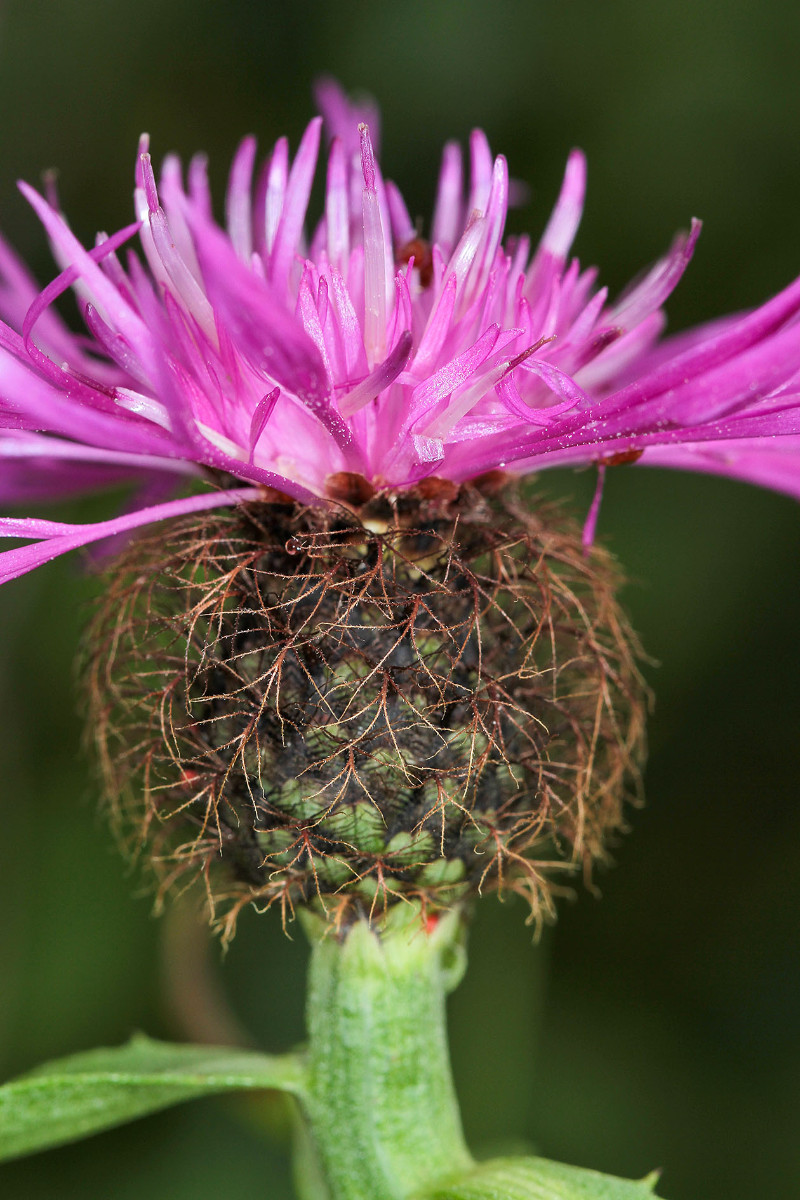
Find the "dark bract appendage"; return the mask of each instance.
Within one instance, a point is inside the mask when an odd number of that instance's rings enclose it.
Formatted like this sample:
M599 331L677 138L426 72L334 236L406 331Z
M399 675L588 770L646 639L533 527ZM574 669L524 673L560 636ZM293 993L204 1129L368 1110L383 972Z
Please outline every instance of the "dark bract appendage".
M550 912L553 870L602 858L609 833L622 826L624 798L636 793L644 743L644 689L635 664L636 644L614 598L617 575L602 550L583 556L579 531L551 506L521 507L508 480L502 489L428 481L413 492L371 496L344 480L360 507L303 508L284 496L231 511L185 517L132 544L110 570L91 633L88 669L91 718L109 804L130 848L146 847L163 889L192 873L205 879L213 919L229 931L244 902L315 905L339 925L412 897L434 912L488 887L508 887L526 894L537 919Z

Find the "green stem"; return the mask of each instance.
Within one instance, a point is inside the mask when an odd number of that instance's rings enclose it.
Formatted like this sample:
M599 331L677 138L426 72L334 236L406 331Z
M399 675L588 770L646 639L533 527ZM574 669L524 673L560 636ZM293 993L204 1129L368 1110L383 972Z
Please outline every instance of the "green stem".
M460 914L452 911L427 931L417 911L396 907L381 927L359 920L339 939L312 918L308 923L313 945L308 996L309 1092L303 1106L309 1133L298 1148L297 1182L304 1200L317 1200L327 1194L321 1178L326 1179L329 1200L403 1200L442 1178L466 1169L472 1161L464 1141L450 1067L445 1018L445 997L463 975L464 959ZM316 1153L317 1169L308 1162L311 1145Z

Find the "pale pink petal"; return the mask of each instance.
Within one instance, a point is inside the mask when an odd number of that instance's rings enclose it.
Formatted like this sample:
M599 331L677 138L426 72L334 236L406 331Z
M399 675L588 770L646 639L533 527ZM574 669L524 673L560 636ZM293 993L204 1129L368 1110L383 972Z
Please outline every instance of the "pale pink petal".
M278 140L274 148L268 167L264 200L265 248L268 255L272 252L284 208L289 170L288 164L289 160L288 140L284 137Z
M455 245L463 219L463 168L461 148L457 143L449 142L444 147L431 233L431 240L441 247L443 253L448 256Z
M367 126L362 124L359 128L361 137L361 159L364 184L362 194L363 237L364 253L364 295L365 299L364 340L368 363L371 368L384 352L386 333L386 271L385 238L376 189L376 176L374 154Z
M280 220L276 230L269 261L269 275L271 283L279 291L287 287L293 262L299 251L299 245L318 155L322 120L316 117L308 126L302 138L289 174Z
M448 276L447 280L431 313L413 360L413 369L415 376L421 377L434 367L439 357L452 324L457 288L457 276L453 273Z
M231 168L226 199L226 212L228 232L234 249L243 262L249 264L253 251L252 180L256 149L255 137L247 137L242 141L236 154Z
M188 175L189 193L192 202L203 216L210 220L212 216L212 204L208 178L207 159L205 155L199 154L193 157L190 163Z
M493 160L489 144L485 134L481 129L475 129L470 136L470 165L471 169L470 190L467 207L468 213L477 212L485 214L492 184L493 168Z
M557 202L540 242L538 253L548 255L562 262L565 261L581 220L586 184L586 161L581 151L573 150L569 156L562 188Z
M490 193L488 197L481 245L477 253L467 287L474 293L479 293L485 288L499 250L508 209L508 167L504 157L499 155L494 164ZM503 265L507 273L508 264L504 261Z
M326 197L326 228L328 257L331 265L341 272L345 267L349 257L349 206L346 164L342 142L336 138L331 145L328 166Z
M208 339L215 344L217 339L215 317L211 306L203 290L192 272L179 253L170 229L163 209L159 208L149 214L149 224L155 250L159 257L176 296L183 304L186 310L196 321Z
M178 252L198 283L201 283L201 275L192 238L184 217L185 195L182 184L182 171L180 162L175 155L168 155L162 164L160 178L159 191L171 233L176 245Z

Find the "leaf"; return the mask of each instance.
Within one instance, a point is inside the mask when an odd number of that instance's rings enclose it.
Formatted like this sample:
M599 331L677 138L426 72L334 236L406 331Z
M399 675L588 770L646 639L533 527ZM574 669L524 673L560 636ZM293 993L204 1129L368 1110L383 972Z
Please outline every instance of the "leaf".
M653 1173L642 1181L628 1181L586 1169L573 1167L539 1158L507 1158L492 1160L478 1165L467 1173L420 1196L416 1200L653 1200L657 1174Z
M7 1159L80 1138L192 1098L239 1089L279 1089L301 1096L304 1088L304 1065L300 1055L269 1056L249 1050L167 1043L136 1035L123 1047L99 1049L57 1060L0 1087L0 1159Z

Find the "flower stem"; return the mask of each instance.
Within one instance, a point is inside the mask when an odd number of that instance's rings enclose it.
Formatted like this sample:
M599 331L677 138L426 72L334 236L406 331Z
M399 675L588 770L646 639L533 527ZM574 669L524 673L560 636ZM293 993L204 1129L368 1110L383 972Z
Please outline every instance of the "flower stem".
M445 995L460 981L465 963L460 913L451 911L428 930L416 910L397 905L380 926L359 920L339 939L314 918L306 921L313 944L308 993L309 1093L303 1109L311 1137L303 1137L298 1147L297 1182L304 1200L318 1200L324 1193L313 1179L325 1178L330 1200L403 1200L443 1177L465 1169L472 1161L464 1141L451 1074L445 1019ZM312 1145L319 1170L314 1171L307 1159Z

